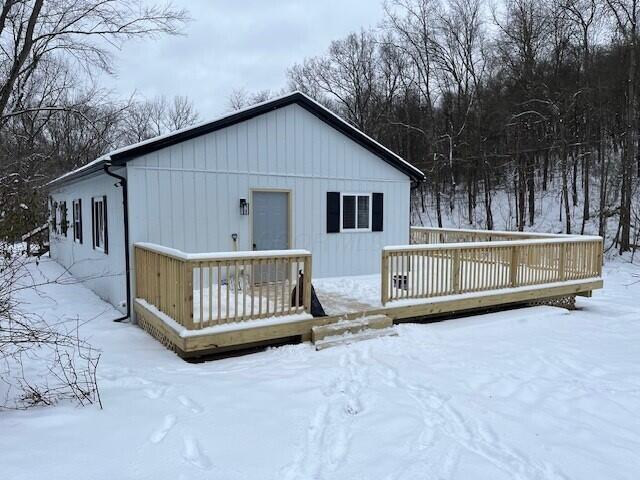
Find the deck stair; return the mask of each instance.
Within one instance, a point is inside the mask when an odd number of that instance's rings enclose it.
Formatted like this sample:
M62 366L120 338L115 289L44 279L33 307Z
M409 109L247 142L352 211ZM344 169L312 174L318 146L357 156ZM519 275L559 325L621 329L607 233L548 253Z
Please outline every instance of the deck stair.
M393 328L393 322L391 318L382 314L366 316L351 320L345 320L326 325L312 327L312 341L315 345L317 351L334 346L353 343L358 341L385 336L394 336L398 334Z

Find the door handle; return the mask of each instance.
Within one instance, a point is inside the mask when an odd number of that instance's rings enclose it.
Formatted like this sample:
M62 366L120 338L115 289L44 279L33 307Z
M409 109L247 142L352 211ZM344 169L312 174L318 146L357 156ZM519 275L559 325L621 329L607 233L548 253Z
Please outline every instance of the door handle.
M257 250L257 246L254 242L253 245L253 250Z

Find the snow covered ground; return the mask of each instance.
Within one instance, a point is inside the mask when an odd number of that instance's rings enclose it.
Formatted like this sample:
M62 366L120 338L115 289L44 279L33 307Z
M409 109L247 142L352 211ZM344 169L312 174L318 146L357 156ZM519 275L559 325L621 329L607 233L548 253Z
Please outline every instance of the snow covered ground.
M103 353L98 373L104 410L63 404L49 408L0 412L0 477L8 479L325 479L637 479L640 473L640 268L613 262L605 268L605 289L577 302L581 310L572 312L548 307L529 308L422 325L406 324L397 327L399 335L316 352L308 343L282 347L246 356L196 364L182 361L137 327L109 321L119 314L78 284L52 285L21 293L27 309L52 319L91 319L80 331ZM46 258L32 273L54 278L61 268Z

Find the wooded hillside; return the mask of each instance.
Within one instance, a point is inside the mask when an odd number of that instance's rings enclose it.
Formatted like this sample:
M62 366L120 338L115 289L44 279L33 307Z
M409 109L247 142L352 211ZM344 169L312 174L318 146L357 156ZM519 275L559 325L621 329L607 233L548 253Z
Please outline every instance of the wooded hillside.
M304 60L289 70L290 87L304 91L341 113L345 118L425 171L429 181L417 191L414 203L414 220L423 221L427 212L439 226L455 218L464 218L468 224L491 229L511 226L521 230L536 223L537 211L556 208L564 232L589 231L613 238L619 251L627 251L638 243L638 176L640 169L638 150L638 73L640 2L631 0L507 0L492 8L490 2L479 0L395 0L385 4L386 17L380 28L355 33L331 43L325 55ZM496 223L495 200L510 202L509 220ZM539 198L550 200L547 205L536 205ZM549 190L558 191L557 197L542 194Z
M484 228L549 229L554 231L599 233L609 239L608 246L625 253L639 244L639 110L640 0L506 0L494 3L487 0L391 0L384 4L384 20L375 29L363 30L332 42L324 55L303 59L289 69L287 90L299 89L309 94L426 172L428 181L413 193L413 223L466 224ZM1 200L0 237L12 240L44 221L46 210L42 186L60 173L81 165L114 148L195 123L198 109L186 98L115 98L95 81L95 71L111 72L113 68L109 47L132 38L177 33L187 19L186 12L168 7L145 6L143 2L80 0L6 0L0 13L0 189ZM270 97L269 90L249 96L239 90L229 99L231 109ZM557 220L547 221L551 211Z

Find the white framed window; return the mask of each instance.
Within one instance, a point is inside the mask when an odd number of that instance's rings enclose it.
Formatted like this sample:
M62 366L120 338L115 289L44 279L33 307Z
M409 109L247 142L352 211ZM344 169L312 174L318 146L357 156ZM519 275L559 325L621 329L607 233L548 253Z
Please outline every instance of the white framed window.
M74 241L81 244L82 242L82 216L81 199L76 199L78 200L74 200L72 205L73 219Z
M62 235L67 236L69 225L68 216L67 205L66 201L62 201L59 203L60 217L60 230Z
M94 249L103 251L108 254L107 212L106 197L94 197L92 200L92 227L93 245Z
M371 232L371 193L341 193L341 205L340 212L341 216L340 221L341 231L346 232L354 231Z

